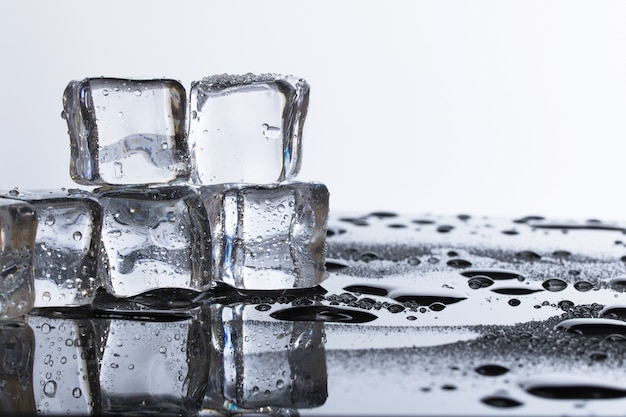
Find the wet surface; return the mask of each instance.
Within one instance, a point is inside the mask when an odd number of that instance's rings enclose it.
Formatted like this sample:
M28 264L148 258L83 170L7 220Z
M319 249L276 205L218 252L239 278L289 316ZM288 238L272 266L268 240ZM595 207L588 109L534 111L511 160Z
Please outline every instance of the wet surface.
M596 221L554 222L536 215L514 220L467 216L407 216L383 211L362 215L331 216L328 235L327 280L315 289L294 291L239 291L221 285L208 293L178 291L174 300L158 291L118 301L99 293L93 308L60 312L36 311L29 322L35 341L35 369L44 369L32 378L36 408L42 415L62 392L88 399L79 411L134 413L141 416L165 414L215 416L242 414L294 415L615 415L626 411L626 249L623 225ZM68 383L47 377L49 359L45 352L51 329L69 328L70 318L84 345L71 344L67 356L85 354L84 381ZM156 374L175 376L174 385L140 385ZM138 375L142 358L148 357L151 371ZM118 377L123 387L139 390L128 398L114 381ZM141 384L126 383L124 378L136 378ZM142 406L140 398L157 401Z

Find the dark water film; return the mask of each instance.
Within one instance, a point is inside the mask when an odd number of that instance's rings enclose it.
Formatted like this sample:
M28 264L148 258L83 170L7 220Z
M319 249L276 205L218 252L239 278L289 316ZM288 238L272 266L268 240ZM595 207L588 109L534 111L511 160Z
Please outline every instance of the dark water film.
M327 280L313 289L290 291L242 291L221 284L205 294L189 290L158 290L121 300L98 292L92 306L58 310L37 308L25 320L0 324L0 414L47 415L223 416L246 415L298 416L393 415L573 415L613 416L626 413L626 249L623 225L596 221L554 222L539 216L508 220L469 216L406 216L384 210L366 214L331 216L328 233Z

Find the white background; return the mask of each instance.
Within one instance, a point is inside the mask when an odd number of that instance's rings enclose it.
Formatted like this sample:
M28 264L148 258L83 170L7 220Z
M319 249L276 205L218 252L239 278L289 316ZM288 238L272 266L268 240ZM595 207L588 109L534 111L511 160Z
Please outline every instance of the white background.
M512 216L538 214L561 218L626 219L623 191L626 127L626 2L590 1L474 1L370 2L356 1L267 2L117 1L29 1L0 3L0 77L2 81L0 107L0 188L46 188L73 186L68 174L69 146L65 123L60 117L62 92L69 80L102 75L133 78L175 77L188 87L190 82L215 73L277 72L302 76L312 85L310 110L305 128L302 179L324 181L331 191L331 210L364 212L383 209L409 213L479 214Z

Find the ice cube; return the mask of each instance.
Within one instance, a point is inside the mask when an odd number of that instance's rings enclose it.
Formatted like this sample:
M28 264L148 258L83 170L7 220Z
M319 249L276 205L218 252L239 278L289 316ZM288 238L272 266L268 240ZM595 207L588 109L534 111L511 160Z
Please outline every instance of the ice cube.
M100 371L100 385L102 401L102 413L109 415L196 415L200 407L207 382L209 353L209 333L202 329L202 322L192 317L167 320L161 317L158 321L109 319L108 328L101 339L104 343Z
M34 301L33 280L33 252L37 227L37 221L34 207L28 203L14 199L0 198L0 319L15 318L23 315L29 312L33 306Z
M88 78L81 81L71 81L64 93L64 116L68 123L71 146L70 174L75 182L86 185L119 185L167 183L180 179L187 179L189 175L187 146L185 140L186 93L180 82L166 79L150 80L130 80L107 78Z
M27 320L35 336L35 350L33 364L33 383L37 409L41 415L97 415L99 394L98 387L97 344L95 338L95 330L91 320L84 318L60 317L48 317L29 315Z
M101 206L89 192L80 190L66 190L24 191L12 190L8 192L0 191L0 196L8 196L30 203L37 212L37 231L34 254L34 307L61 307L87 305L91 303L100 284L97 274L97 262L99 253L102 216Z
M326 278L324 259L329 195L326 186L320 183L293 182L274 185L221 185L200 187L200 193L206 208L211 229L212 257L212 278L240 289L275 289L299 287L314 287Z
M117 297L126 297L161 288L183 288L198 291L205 290L211 283L208 264L210 257L206 216L206 212L196 193L188 187L129 188L120 189L96 190L96 195L104 209L104 217L102 235L103 274L106 290Z
M192 83L190 100L189 145L194 183L207 185L233 182L266 183L278 182L294 178L300 169L302 131L308 107L309 87L305 81L296 77L271 74L258 75L248 74L244 75L217 75Z
M24 323L8 322L0 323L0 414L14 416L20 415L27 416L36 416L36 410L33 391L32 377L33 355L35 344L33 333L29 326Z
M268 307L258 310L256 305L236 304L225 306L214 304L210 306L212 343L209 380L205 397L205 407L228 403L239 409L256 410L266 407L297 408L313 408L323 405L327 398L327 375L324 342L324 324L320 322L289 322L276 320L270 317Z

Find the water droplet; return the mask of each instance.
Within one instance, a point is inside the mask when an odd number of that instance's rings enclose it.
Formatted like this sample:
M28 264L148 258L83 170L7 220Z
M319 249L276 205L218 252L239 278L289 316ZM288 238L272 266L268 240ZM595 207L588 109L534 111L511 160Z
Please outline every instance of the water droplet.
M19 191L16 189L12 189L9 191L9 195L13 196L17 196L19 195Z
M584 377L577 377L566 375L553 375L536 377L525 381L520 384L525 391L532 395L543 398L558 399L601 399L622 398L626 397L626 388L621 386L612 385L604 381L595 381L590 378Z
M409 265L416 266L420 265L421 263L420 259L415 257L412 257L408 259L407 262Z
M329 271L338 271L348 267L349 265L348 263L342 260L332 259L327 258L325 262L326 269Z
M61 113L61 118L63 119L67 119L67 114L64 109Z
M390 313L395 314L399 313L405 310L405 307L402 306L398 304L392 304L388 306L387 309Z
M454 226L448 225L441 225L436 228L436 230L437 232L442 233L448 233L454 229Z
M459 269L471 267L472 263L466 260L462 259L452 259L447 262L448 266Z
M517 258L524 261L528 261L530 262L537 261L541 259L541 256L535 252L526 250L527 251L521 251L516 253L515 256Z
M279 379L276 383L276 388L280 390L284 388L285 384L284 385L284 381Z
M479 276L484 276L489 278L493 280L502 280L517 279L518 281L522 281L525 279L523 275L516 271L500 269L473 269L461 272L461 276L462 275L469 278Z
M48 215L46 218L44 223L49 226L51 226L55 224L55 217L52 215Z
M626 322L618 320L602 318L579 318L564 320L555 326L555 330L563 330L570 333L574 333L582 335L600 335L617 334L626 335Z
M476 290L482 288L486 288L494 284L494 282L491 278L484 276L478 275L473 277L468 280L468 286L472 289Z
M487 405L498 408L511 408L518 407L523 405L523 403L512 398L504 396L496 395L485 397L481 399L481 402Z
M117 113L118 117L123 117L124 115L125 114L121 111L120 111Z
M271 309L271 306L268 304L260 304L256 306L255 305L255 309L259 311L267 311Z
M72 234L74 241L78 241L82 239L82 233L78 231L77 231Z
M572 301L568 300L563 300L558 303L558 307L562 310L564 311L568 311L572 309L573 308L575 304Z
M521 303L522 302L518 299L514 298L508 301L508 304L515 307L515 306L519 306Z
M107 89L103 89L101 92L101 93L103 96L107 96L109 95L109 91Z
M509 369L503 366L495 364L486 364L488 365L483 365L476 368L475 367L475 371L481 375L488 376L499 376L509 372Z
M534 293L543 291L543 289L527 287L523 287L519 286L520 287L502 287L491 289L491 291L499 294L508 295L526 295Z
M544 281L542 285L542 287L551 292L558 292L563 290L567 287L567 283L564 281L560 279L549 279L545 281Z
M167 348L163 346L159 348L159 353L164 354L168 353L167 352Z
M197 117L197 110L196 112L195 110L191 112L191 118L195 120Z
M257 394L261 391L260 390L258 386L254 386L252 389L252 395L254 396L259 395Z
M593 289L593 284L587 281L578 281L573 285L575 289L581 292L587 292Z
M135 89L134 92L135 96L140 96L142 95L142 91L139 89Z
M407 320L411 321L415 321L417 318L416 316L410 315L408 317L407 315Z
M446 305L440 302L436 302L431 304L430 303L429 308L430 310L438 312L444 310L446 307Z
M73 389L72 394L74 398L78 398L81 397L82 393L81 389L78 387L77 387Z
M57 385L55 381L50 380L45 383L45 384L43 388L43 391L46 397L51 398L55 396L57 389Z
M285 205L281 204L280 203L277 207L277 211L280 213L283 213L286 209Z
M329 306L298 306L273 312L269 315L277 320L294 321L314 321L331 322L354 323L365 323L377 319L377 316L370 313L359 310L342 308Z
M51 300L51 293L47 291L44 291L42 294L42 301L47 303L48 302Z
M343 288L343 289L354 293L373 295L381 296L385 296L388 294L388 290L383 288L373 286L365 285L351 285Z
M380 255L374 252L364 252L359 256L358 260L367 263L372 261L381 259Z

